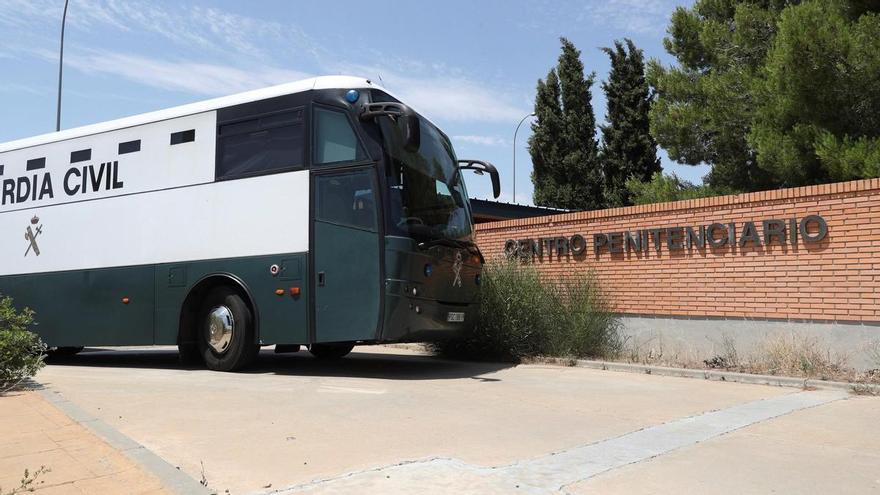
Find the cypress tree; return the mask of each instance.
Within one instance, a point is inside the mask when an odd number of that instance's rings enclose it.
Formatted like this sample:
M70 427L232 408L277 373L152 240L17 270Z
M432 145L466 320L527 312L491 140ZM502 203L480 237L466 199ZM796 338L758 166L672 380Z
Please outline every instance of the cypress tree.
M555 69L550 69L545 82L539 79L537 88L535 108L536 122L532 124L532 134L529 140L529 148L533 164L532 179L534 186L534 193L533 200L536 205L549 205L554 203L556 190L553 164L561 163L562 149L560 139L563 124L559 85Z
M561 37L562 51L556 69L550 71L545 82L539 79L535 105L537 120L532 126L533 134L529 141L529 146L534 168L532 176L535 191L534 200L537 205L577 210L601 208L604 204L601 167L598 158L598 143L595 136L595 118L591 102L591 90L595 74L585 75L579 52L569 40Z
M652 97L646 80L643 53L627 38L624 44L616 40L613 49L608 47L601 49L610 57L611 67L608 81L602 84L607 100L607 125L602 126L602 158L605 186L605 198L608 206L623 206L633 204L625 184L631 176L642 182L650 181L654 174L662 170L656 151L657 145L650 133L649 113Z

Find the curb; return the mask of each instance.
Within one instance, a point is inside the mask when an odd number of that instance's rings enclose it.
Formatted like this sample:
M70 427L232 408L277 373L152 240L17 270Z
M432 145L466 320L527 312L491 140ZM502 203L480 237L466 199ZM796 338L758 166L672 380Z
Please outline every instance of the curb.
M620 372L636 373L729 382L797 388L811 388L837 390L865 393L880 394L880 385L819 380L815 379L789 377L708 370L702 370L656 366L622 363L587 360L576 360L576 366L591 369Z
M716 381L763 385L804 389L811 388L833 390L880 395L880 384L867 384L781 376L753 374L738 372L681 368L579 359L575 361L577 367L608 371L648 374L663 376L700 379ZM422 352L427 352L423 344L398 343L396 344L383 344L383 347L403 349ZM555 360L551 358L547 363L554 364ZM534 363L542 363L541 358Z
M103 421L92 416L68 400L59 392L45 388L38 391L44 399L65 414L72 420L85 428L122 453L147 472L156 476L169 491L182 495L203 495L213 493L194 479L179 469L175 467L142 445L131 439Z

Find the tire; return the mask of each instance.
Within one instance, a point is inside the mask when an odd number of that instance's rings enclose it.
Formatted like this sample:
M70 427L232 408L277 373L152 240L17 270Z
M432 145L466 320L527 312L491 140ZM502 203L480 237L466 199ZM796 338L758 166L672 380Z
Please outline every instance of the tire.
M352 343L340 343L338 344L313 344L309 347L309 351L315 358L328 360L339 359L347 355L352 351L354 344Z
M202 363L202 356L199 347L196 343L178 343L179 357L179 362L182 364L195 364Z
M212 290L205 298L199 313L197 342L199 353L209 369L217 371L237 371L243 369L254 361L259 352L260 347L255 341L255 326L252 313L239 293L230 287L222 286Z

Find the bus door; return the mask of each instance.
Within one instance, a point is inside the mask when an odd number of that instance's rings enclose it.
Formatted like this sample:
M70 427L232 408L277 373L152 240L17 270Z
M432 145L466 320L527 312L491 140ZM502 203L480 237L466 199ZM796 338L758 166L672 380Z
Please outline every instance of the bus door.
M373 167L344 171L312 172L313 232L311 249L313 265L314 342L338 342L376 339L378 331L382 288L380 270L383 251L380 246L377 177Z

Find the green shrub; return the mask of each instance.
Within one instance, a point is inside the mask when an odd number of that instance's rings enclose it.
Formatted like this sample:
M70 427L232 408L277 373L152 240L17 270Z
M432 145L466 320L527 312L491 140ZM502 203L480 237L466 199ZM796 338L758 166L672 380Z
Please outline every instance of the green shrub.
M536 356L559 357L611 357L619 352L621 345L618 329L619 324L592 273L568 277L553 281L543 279L533 265L509 260L499 260L487 264L484 268L479 311L477 321L471 330L463 333L454 339L434 344L433 349L441 355L458 358L515 361Z
M33 321L33 312L26 308L21 311L15 309L12 299L4 296L0 296L0 393L8 391L19 385L23 381L35 375L43 366L44 355L46 347L38 336L27 329Z

